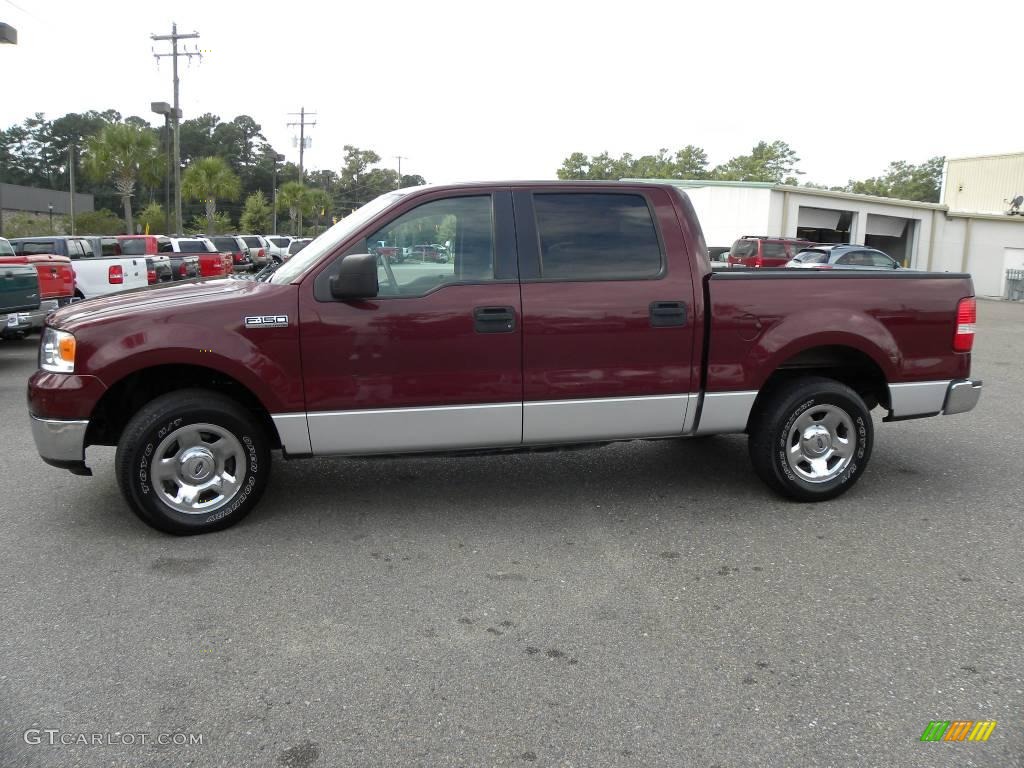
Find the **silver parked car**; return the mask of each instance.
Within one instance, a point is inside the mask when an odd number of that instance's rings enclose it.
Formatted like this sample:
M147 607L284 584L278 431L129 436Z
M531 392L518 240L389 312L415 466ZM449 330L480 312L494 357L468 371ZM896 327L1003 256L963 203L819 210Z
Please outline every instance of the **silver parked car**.
M788 268L799 268L877 270L890 270L902 268L899 263L883 252L863 245L843 244L822 244L802 249L784 266Z

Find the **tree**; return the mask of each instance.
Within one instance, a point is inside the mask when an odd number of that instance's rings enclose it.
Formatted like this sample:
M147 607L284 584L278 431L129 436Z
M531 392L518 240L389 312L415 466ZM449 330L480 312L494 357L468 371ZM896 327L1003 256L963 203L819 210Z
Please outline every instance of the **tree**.
M186 199L204 201L207 223L217 226L220 220L216 219L216 204L218 199L229 200L237 199L241 190L240 182L237 176L222 158L210 156L200 159L188 167L182 178L182 194ZM216 234L216 229L208 229L208 234Z
M290 219L290 231L294 234L298 234L297 225L299 214L308 215L311 211L311 199L308 188L297 181L289 181L280 187L278 194L278 211L287 211Z
M574 153L564 160L556 175L562 179L603 179L614 180L624 178L648 178L699 179L707 177L707 155L702 148L692 145L687 145L673 154L665 147L656 154L635 158L628 152L617 158L612 157L606 152L590 157L583 153Z
M271 215L271 209L263 192L259 190L247 196L240 219L240 227L243 231L258 234L265 234L270 231Z
M122 201L125 221L129 232L133 231L131 199L134 193L136 184L140 179L154 184L161 178L163 165L153 132L126 123L114 123L106 126L87 142L84 166L87 175L96 181L108 177L112 179L116 190Z
M800 159L789 145L779 139L770 143L762 141L753 147L749 155L740 155L714 168L711 175L713 179L726 180L783 183L796 184L797 180L794 175L803 173L795 168Z
M403 174L401 180L394 169L374 167L380 163L381 159L377 153L371 150L362 150L352 145L345 145L344 162L337 180L337 185L332 194L334 211L347 211L356 208L378 196L401 187L423 185L425 181L422 176Z
M75 214L75 224L77 232L95 235L110 235L121 234L125 232L125 222L112 211L105 209ZM65 231L70 231L70 217L66 217Z
M914 165L904 161L891 162L884 176L874 177L860 181L850 180L844 189L849 192L925 202L940 202L941 180L946 158L939 156L930 159L919 165Z
M205 216L196 216L192 219L190 229L193 234L200 234L212 235L219 232L230 231L233 229L233 223L229 215L224 212L216 212L213 217L212 220Z
M137 216L138 224L144 234L147 230L151 234L160 233L164 232L167 227L168 221L165 210L159 203L153 202L146 206Z

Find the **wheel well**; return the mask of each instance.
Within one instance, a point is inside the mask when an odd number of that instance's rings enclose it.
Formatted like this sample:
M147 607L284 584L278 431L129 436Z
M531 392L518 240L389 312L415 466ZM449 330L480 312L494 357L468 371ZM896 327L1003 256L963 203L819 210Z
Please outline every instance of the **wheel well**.
M886 378L881 368L870 356L852 347L840 346L820 346L801 351L781 364L766 380L755 401L752 413L756 412L758 404L770 393L781 385L794 379L806 376L821 376L839 381L857 392L870 410L879 405L889 408L889 392Z
M278 433L268 412L259 400L249 389L233 378L213 369L190 365L161 365L141 370L124 377L108 389L97 404L90 418L86 441L88 445L116 445L128 421L148 402L161 395L184 388L200 388L220 392L230 397L251 412L263 426L273 448L280 448Z

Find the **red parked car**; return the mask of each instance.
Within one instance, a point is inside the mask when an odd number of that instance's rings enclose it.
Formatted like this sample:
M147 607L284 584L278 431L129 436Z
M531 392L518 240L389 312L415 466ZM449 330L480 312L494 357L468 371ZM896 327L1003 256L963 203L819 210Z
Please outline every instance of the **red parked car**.
M752 468L770 488L794 500L822 502L850 490L869 465L874 438L873 408L882 407L891 421L970 411L980 398L981 383L970 378L976 304L970 275L906 271L727 270L713 274L695 213L686 194L672 185L618 182L511 182L410 188L384 194L341 221L262 280L214 280L113 297L63 308L50 317L27 393L33 433L40 456L49 463L85 475L88 445L117 445L115 470L128 506L150 526L181 535L232 526L256 505L268 480L272 450L289 457L526 450L538 447L746 432ZM445 226L452 263L395 269L372 249L381 242L403 242Z
M207 237L186 237L176 238L170 238L172 248L175 253L194 255L199 258L199 277L206 278L215 278L228 276L233 273L233 262L230 253L221 253Z
M796 238L777 238L762 236L745 236L733 242L726 259L729 266L759 268L783 267L803 248L813 245L812 241Z

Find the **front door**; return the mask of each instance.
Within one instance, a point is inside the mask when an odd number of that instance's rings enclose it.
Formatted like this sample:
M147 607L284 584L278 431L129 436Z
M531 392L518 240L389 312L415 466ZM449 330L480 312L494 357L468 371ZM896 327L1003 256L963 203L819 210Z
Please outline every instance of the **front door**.
M669 192L654 188L608 191L550 187L514 193L520 261L524 325L524 444L681 435L699 382L693 380L694 300L688 253L696 246L684 243Z
M371 300L339 301L329 298L330 266L316 277L314 295L303 297L301 343L309 432L313 452L360 454L512 446L522 441L522 321L511 197L507 188L454 195L440 193L406 202L389 222L366 233L346 253L375 253L378 257L379 296Z

